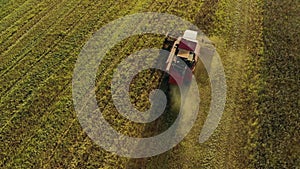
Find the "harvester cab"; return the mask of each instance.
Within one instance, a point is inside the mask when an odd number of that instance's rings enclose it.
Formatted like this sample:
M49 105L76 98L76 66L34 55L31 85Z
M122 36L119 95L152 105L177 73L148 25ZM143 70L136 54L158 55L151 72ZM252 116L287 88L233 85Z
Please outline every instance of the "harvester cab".
M197 32L195 31L190 30L186 30L183 36L182 37L174 38L168 35L166 37L164 42L163 49L169 51L169 56L166 62L166 71L171 75L169 78L169 84L174 84L181 85L185 83L189 83L191 80L196 64L197 63L200 51L200 47L198 42L197 39ZM177 79L177 82L174 80Z

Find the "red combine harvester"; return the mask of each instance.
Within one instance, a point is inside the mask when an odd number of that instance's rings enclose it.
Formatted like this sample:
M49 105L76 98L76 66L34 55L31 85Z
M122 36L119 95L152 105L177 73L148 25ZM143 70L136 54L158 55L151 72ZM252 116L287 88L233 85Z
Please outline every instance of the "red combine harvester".
M170 53L168 58L166 62L166 71L173 76L169 76L169 84L173 84L182 85L190 82L199 56L200 51L200 47L198 42L197 39L197 31L187 30L184 33L183 37L178 37L177 39L172 37L167 34L167 35L164 42L163 49L169 51ZM174 80L177 79L177 82Z

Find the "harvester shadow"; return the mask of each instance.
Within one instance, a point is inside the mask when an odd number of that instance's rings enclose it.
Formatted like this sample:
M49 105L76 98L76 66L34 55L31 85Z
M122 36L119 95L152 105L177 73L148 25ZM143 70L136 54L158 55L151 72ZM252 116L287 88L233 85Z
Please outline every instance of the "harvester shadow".
M168 102L166 108L164 112L160 117L145 128L144 133L149 136L155 136L164 132L174 123L178 116L180 110L181 104L181 96L179 88L177 85L170 85L168 82L168 75L165 73L162 78L161 82L158 89L162 90L166 94ZM166 152L156 156L145 158L133 158L129 160L126 167L131 169L136 168L140 169L143 168L170 168L169 165L174 159L170 158L173 151L177 151L179 148L178 144L170 150ZM185 84L184 86L185 90L188 90L190 84ZM170 142L171 145L171 140L162 140L167 144ZM145 152L150 147L145 147ZM140 144L144 147L145 145ZM173 134L176 135L176 132Z

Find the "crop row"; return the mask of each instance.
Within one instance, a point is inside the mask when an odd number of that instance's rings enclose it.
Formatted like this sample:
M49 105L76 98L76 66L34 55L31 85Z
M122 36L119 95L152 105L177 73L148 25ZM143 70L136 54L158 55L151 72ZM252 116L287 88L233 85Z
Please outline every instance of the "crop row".
M124 133L130 133L130 131L136 134L137 130L137 128L131 126L131 123L128 123L128 119L127 121L123 119L118 114L115 109L113 105L111 105L112 102L110 98L110 94L109 90L111 77L113 68L109 68L111 69L111 71L107 70L105 71L109 74L101 74L97 76L102 78L99 82L98 80L98 86L101 88L98 88L97 93L97 98L99 101L99 107L103 109L103 113L106 114L107 120L112 122L110 123L113 124L117 124L117 126L123 126L123 130L120 130ZM115 53L113 52L110 55L114 57L117 55L121 58L122 58L119 54L126 53L130 54L130 52L121 51L121 53L117 48L112 51L117 51ZM106 158L106 159L110 159L105 161L110 165L116 166L116 164L112 164L108 161L114 161L112 155L108 155L111 156ZM145 45L145 40L142 39L142 37L137 37L137 44L141 43L141 44ZM100 64L102 65L113 65L117 63L111 63L111 59L107 59L108 63L106 64L104 62ZM99 152L92 151L97 148L95 147L94 147L89 151L91 151L95 152L91 154L98 153ZM117 117L118 123L114 123L117 121L111 121L111 120ZM129 46L124 50L129 51L130 51L130 46ZM151 80L147 83L151 83L155 81ZM157 83L153 83L154 86L157 87ZM154 41L149 40L150 42L155 43ZM143 127L139 129L141 132L141 129L143 130ZM88 145L92 146L94 145L90 144ZM105 77L109 77L108 79ZM133 41L135 40L130 40ZM121 59L116 59L119 60Z
M139 129L140 132L137 133L137 128L133 126L129 125L132 124L127 122L129 121L121 118L123 117L118 116L118 114L115 109L113 105L111 105L112 101L110 98L110 94L109 90L112 72L113 70L112 66L107 69L103 75L102 71L101 73L97 75L97 77L101 77L97 84L98 87L97 94L98 103L99 107L106 116L108 121L110 121L113 126L116 125L120 127L121 126L123 130L120 130L124 133L126 133L130 132L136 135L136 134L141 133L142 129ZM136 45L132 44L125 45L126 48L119 51L117 47L112 50L117 52L113 52L108 56L107 57L111 56L113 58L118 55L117 60L119 60L125 55L121 53L127 53L126 51L134 50L133 47L142 42L143 42L142 37L140 37L140 36L135 39L137 40L131 39L130 42L134 41L138 43ZM121 162L123 158L116 157L115 155L107 154L106 152L107 156L105 162L107 164L111 166L117 166L117 162ZM103 153L96 148L93 144L89 143L91 147L88 151L92 151L91 154L97 154L102 157ZM108 63L102 62L101 65L117 65L119 61L114 60L113 62L109 59L105 59L109 62ZM97 156L92 156L92 158L97 158ZM120 160L114 160L112 159L117 159L116 158ZM115 120L111 121L113 120L111 119L117 119ZM135 49L136 50L139 48ZM117 123L115 122L118 121Z
M40 48L34 48L32 49L28 47L29 50L27 52L23 53L21 58L19 58L18 64L12 65L11 67L7 68L7 71L6 72L11 69L13 69L7 74L4 74L3 76L3 80L13 79L10 82L13 84L17 81L27 72L28 72L28 67L27 70L24 66L31 66L31 64L33 64L35 60L40 59L44 56L43 54L48 52L47 49L47 44L49 48L52 45L57 43L62 37L61 37L57 34L51 34L52 31L50 30L46 36L39 39L40 44L38 44ZM3 86L9 87L11 86L7 86L4 82L4 84ZM28 63L28 65L24 65L24 63ZM18 67L20 70L20 66L22 71L18 70ZM8 74L10 73L14 74L15 75ZM57 24L53 25L56 26L57 26ZM66 25L69 26L73 26L71 25ZM45 48L45 51L42 50ZM23 65L24 68L22 68ZM12 55L15 56L17 55ZM20 78L15 78L18 77Z
M10 14L11 14L11 11L17 10L23 6L27 1L25 0L3 0L2 2L1 0L0 9L1 7L0 14L0 20L2 20Z
M53 30L49 29L55 24L55 21L60 20L65 17L68 12L76 6L80 2L74 1L67 1L67 4L62 3L58 3L57 7L52 5L53 9L44 15L46 13L42 13L36 17L31 19L35 22L30 22L23 27L17 32L19 33L23 32L23 34L15 34L18 35L14 38L10 39L9 43L14 43L8 47L10 48L2 53L2 61L0 65L1 69L1 74L2 76L19 62L23 59L23 57L33 50L37 50L42 40L46 40L42 38L48 32ZM31 26L32 23L36 23L36 24ZM50 41L48 43L44 42L44 43L48 44ZM44 45L46 44L41 44Z
M24 102L25 101L24 105L25 104L26 104L26 99L24 99L28 96L25 95L23 95L23 97L20 98L20 101ZM31 82L32 83L34 84L34 82L37 83L36 86L38 83L39 80L44 80L43 79L42 77L41 79L37 79L38 81L36 81ZM30 85L30 81L30 80L34 80L29 78L29 80L27 80L27 84L28 82ZM24 88L23 90L24 92L20 92L20 94L26 94L25 91L27 90L24 91ZM13 110L14 109L10 109L8 106L7 112L9 112L9 110ZM36 70L38 71L34 73L36 73L40 71L42 71L43 74L43 71L41 70ZM20 84L22 85L20 86L24 86L24 82ZM31 75L31 77L33 77L38 78L35 76ZM16 89L15 91L21 90L17 88ZM46 74L46 77L50 75L48 74ZM43 67L39 68L42 69L43 69ZM33 86L29 86L27 87L31 87ZM29 106L30 104L27 103ZM59 51L55 52L58 53L58 52ZM31 96L30 93L29 96ZM24 98L23 98L24 96L26 97Z
M1 46L0 50L3 56L8 56L4 54L6 54L12 50L16 49L13 47L18 47L18 43L23 40L24 42L24 37L28 36L32 38L31 39L25 39L31 41L26 41L26 43L31 44L34 40L34 36L32 37L33 33L36 35L37 34L36 30L39 33L43 33L43 31L46 31L47 27L43 27L43 29L35 30L37 25L35 24L40 23L44 20L45 16L46 18L52 15L48 15L54 13L60 14L57 10L63 1L57 2L57 3L52 1L52 3L50 2L45 1L45 3L38 4L37 9L30 11L34 13L28 13L28 15L24 15L19 21L16 21L16 26L12 25L12 27L7 28L3 33L1 36ZM29 47L27 45L23 44L23 48ZM51 22L49 22L49 25L51 25ZM22 23L19 26L18 23ZM39 9L41 10L36 10Z
M1 20L0 19L1 27L0 31L1 33L1 38L0 42L2 43L7 40L11 36L12 32L16 32L18 28L19 28L24 25L29 21L30 21L30 17L32 17L42 11L43 10L38 11L37 9L40 9L40 6L43 5L42 1L38 2L28 0L30 1L27 1L17 9Z
M75 156L77 155L75 150L80 146L81 141L86 141L78 154L86 154L88 151L90 155L88 161L96 161L99 163L99 157L105 158L104 162L114 166L121 162L114 161L117 157L109 153L105 152L95 145L81 132L81 128L77 121L72 109L71 95L70 86L72 69L75 62L74 56L80 51L76 50L69 52L73 49L79 48L86 38L82 38L88 33L95 29L95 26L108 22L110 18L114 18L113 12L118 12L124 14L125 9L108 8L113 10L106 11L107 16L103 16L102 12L92 19L85 27L82 19L77 27L82 26L80 35L77 31L72 31L72 37L68 29L57 34L57 29L62 30L57 24L53 30L53 34L50 32L41 42L55 43L41 47L35 52L24 54L25 59L32 54L39 56L46 48L46 55L40 58L31 58L27 60L31 66L26 68L26 70L17 76L25 78L19 78L9 91L4 93L3 101L1 105L5 113L2 117L12 117L7 113L15 113L11 120L3 130L3 135L7 134L11 138L10 143L6 142L6 147L14 145L16 150L10 148L5 148L3 152L11 152L7 156L13 155L7 166L19 165L22 163L26 166L36 164L34 165L46 164L63 167L70 161L75 165L80 165ZM111 76L112 68L107 71L101 72L99 77L105 77L98 83L98 87L105 93L110 84L108 80ZM131 51L120 46L115 52L110 55L113 57L120 56L120 54L127 54ZM120 61L116 61L112 64L110 59L102 63L106 66L99 68L106 71L110 64L114 65ZM112 4L106 4L102 6L95 6L90 14L92 16L97 8L106 9ZM145 72L143 75L152 77L151 81L157 80L159 76ZM103 108L110 114L111 106L103 103ZM140 36L135 39L139 40L139 44L143 44L143 38ZM135 88L139 88L141 84L133 85L134 94L136 92ZM149 10L156 10L161 7L155 5ZM104 21L97 21L100 16L107 20ZM76 19L69 16L68 21L75 21ZM13 70L23 70L22 66ZM14 128L15 134L9 134ZM29 161L25 161L35 157L39 157ZM11 103L11 98L17 99ZM30 47L37 48L38 44ZM131 50L139 48L131 47ZM126 42L122 45L128 46ZM74 43L80 46L75 47ZM16 55L6 55L10 57ZM18 51L17 49L9 52ZM99 164L90 164L94 166ZM153 86L157 85L156 81ZM108 96L108 92L104 95ZM88 7L86 10L93 7ZM71 156L72 153L76 154ZM98 100L102 99L98 97ZM88 145L88 147L83 146Z
M24 96L30 94L28 88L31 88L39 84L36 82L42 81L51 74L54 70L45 73L41 70L51 68L51 64L53 66L59 63L61 59L63 59L68 56L65 49L61 51L58 47L61 48L61 44L57 43L62 40L62 37L56 36L50 34L43 38L43 43L41 43L40 48L36 49L30 55L25 57L29 62L27 65L24 59L24 64L19 64L15 69L9 72L18 72L22 73L19 78L13 77L15 76L10 76L10 78L16 78L15 83L10 87L12 90L7 91L2 99L4 101L11 98L11 97L16 98L15 103L7 104L5 108L1 109L5 112L14 111L14 110L11 106L25 101ZM66 21L65 24L57 23L59 24L53 25L58 27L58 29L63 29L65 28L70 29L72 25L68 24ZM51 46L54 47L56 46L55 50L52 51L52 53L49 52ZM80 17L74 12L71 16L76 17ZM6 117L11 117L6 114L2 115ZM49 54L52 54L53 52L54 57L51 57ZM38 69L32 69L35 65ZM4 75L3 80L7 80ZM34 63L29 64L31 60ZM33 82L33 76L36 79ZM3 81L3 86L5 85L5 81ZM74 27L75 26L75 22L73 22ZM17 86L24 86L21 88ZM37 62L38 61L41 63L37 64ZM38 66L42 64L44 66ZM55 66L51 69L56 68ZM41 58L45 58L42 60ZM71 48L71 46L68 47ZM9 75L11 74L6 74Z
M36 93L32 93L33 89L37 87L41 83L45 83L45 80L50 80L46 78L53 74L59 72L64 73L63 71L59 71L66 66L62 59L72 58L75 55L70 54L74 46L69 45L71 44L75 46L78 40L84 40L82 32L79 37L78 30L85 31L84 28L88 28L84 26L87 22L84 20L89 18L85 17L80 23L81 24L77 25L75 30L71 31L69 36L66 36L63 42L59 43L59 45L55 47L52 51L48 53L47 57L38 64L36 68L25 77L28 77L21 82L23 83L18 83L13 91L12 95L8 95L7 99L15 96L16 94L20 96L19 101L25 103L21 104L24 107L18 107L28 111L29 107L28 106L34 106L29 103L35 103L35 106L41 106L45 103L38 105L39 102L43 102L46 100L39 100L39 97L36 97ZM69 19L74 18L74 20L68 20L65 24L67 25L61 24L57 24L66 26L66 28L70 26L69 24L73 22L75 24L78 17L82 17L78 11L74 11L72 15L69 16ZM19 111L17 112L14 111L12 107L7 107L7 110L3 112L9 112L13 111L17 115L28 120L34 120L29 118L31 116L34 114L27 114ZM52 87L63 87L63 85L60 86L54 83L48 85L46 89L51 86ZM36 115L40 114L39 107L36 109L29 109L35 111ZM44 92L42 97L47 97L46 92ZM93 11L96 11L97 6L92 6L95 7ZM51 80L61 80L56 78ZM49 91L53 92L56 90L48 90ZM30 116L28 118L24 118L28 115ZM16 105L14 102L11 106ZM59 31L62 27L58 27ZM26 90L23 86L27 86ZM58 93L51 93L54 94L60 94ZM92 26L92 24L86 26ZM9 116L7 113L5 116ZM49 98L52 99L48 94ZM105 5L110 5L109 3ZM70 73L72 71L69 69ZM45 106L41 108L46 108ZM22 91L19 90L22 88ZM27 110L25 107L27 106Z
M107 164L107 162L112 163L110 162L109 161L114 161L115 165L117 164L117 161L113 160L114 159L117 157L103 157L104 153L105 154L108 156L112 156L112 155L108 153L105 153L101 150L100 152L99 148L95 147L92 148L93 144L89 141L87 144L92 147L87 151L92 151L97 150L93 153L89 153L92 154L97 154L99 155L98 160L101 159L99 160L106 158L104 159L108 159L110 160L106 162ZM114 56L114 54L109 55L113 58L117 58L115 57L118 56L120 57L121 54L124 53L123 48L115 48L114 51L116 51ZM100 80L102 80L107 81L105 77L107 76L104 74L100 74L101 78L102 77L104 78ZM107 106L107 103L105 109L107 108L107 110L112 107ZM109 62L108 65L114 65L114 63ZM105 63L101 63L101 65L105 65ZM98 158L95 156L90 156L93 157ZM123 45L119 47L125 46ZM107 60L111 61L110 59ZM124 42L127 43L127 42L128 41ZM84 153L84 152L85 151L81 152ZM118 161L120 162L119 159ZM102 84L101 82L100 84ZM76 163L75 161L74 163ZM98 76L99 78L99 75Z
M299 168L300 161L299 158L300 123L299 110L300 105L299 98L300 70L299 43L300 39L299 18L300 9L299 2L291 0L285 1L264 1L263 11L263 26L264 44L263 55L264 59L260 65L261 69L253 69L262 72L260 83L260 88L251 88L258 93L256 118L259 119L258 124L259 130L253 135L257 137L251 140L254 145L252 162L255 168ZM255 68L257 65L253 65Z

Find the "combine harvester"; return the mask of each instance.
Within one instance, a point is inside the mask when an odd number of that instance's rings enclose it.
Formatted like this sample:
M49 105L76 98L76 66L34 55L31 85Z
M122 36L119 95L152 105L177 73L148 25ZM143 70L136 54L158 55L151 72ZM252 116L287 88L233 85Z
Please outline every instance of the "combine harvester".
M169 56L166 62L166 72L167 72L173 76L169 76L169 78L168 83L172 85L189 85L191 81L193 73L194 73L200 52L200 47L199 43L197 39L197 31L187 30L184 33L183 37L178 37L177 39L172 37L167 34L164 42L163 49L169 51ZM177 82L174 80L177 79Z

